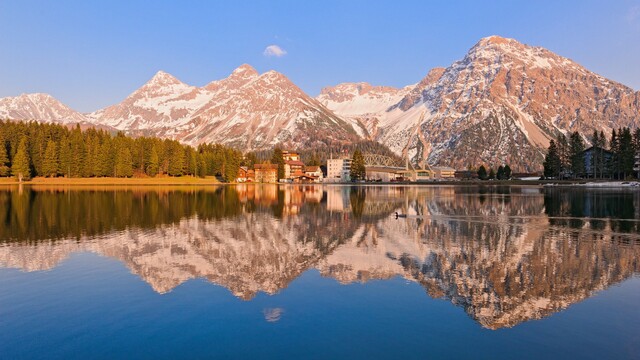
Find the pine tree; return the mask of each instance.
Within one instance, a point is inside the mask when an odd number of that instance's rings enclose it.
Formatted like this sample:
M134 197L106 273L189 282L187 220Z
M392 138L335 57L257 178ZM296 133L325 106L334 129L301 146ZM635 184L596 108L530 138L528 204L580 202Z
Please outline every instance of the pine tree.
M555 141L550 140L550 144L543 164L544 170L544 178L558 178L562 169L561 161Z
M613 177L618 178L619 174L619 161L618 157L619 149L619 140L615 129L613 128L610 143L610 150L613 154L611 158L609 159L608 164L608 169L610 173L611 173Z
M636 174L636 178L640 180L640 128L636 128L636 129L633 136L633 145L635 157Z
M591 165L590 163L591 169L590 167L592 177L595 178L598 176L598 173L600 161L600 142L601 142L599 134L595 129L591 140L593 148L593 154L591 158Z
M571 134L570 139L570 164L571 172L573 177L577 177L583 175L585 172L585 167L584 150L585 146L581 136L577 131Z
M207 164L204 155L198 154L198 163L199 161L198 170L198 176L202 178L205 178L207 174Z
M9 159L6 147L5 139L0 132L0 177L5 177L10 175Z
M12 169L12 174L21 182L24 180L29 180L31 177L30 160L28 152L27 141L27 137L23 136L19 144L17 152L13 160Z
M317 153L314 152L311 157L307 165L310 166L320 166L321 164L321 162L317 154Z
M364 157L361 151L357 149L354 152L352 159L350 171L350 178L353 180L364 180L366 177L366 169Z
M630 128L626 127L620 130L619 137L619 143L617 157L619 160L620 173L621 171L623 178L625 178L633 173L633 168L635 160L635 152L633 146L633 137Z
M486 180L488 177L487 171L484 165L481 165L477 171L478 178L481 180Z
M128 147L121 147L118 151L116 156L115 167L115 177L131 177L133 174L133 162L131 153Z
M258 163L258 160L255 152L247 152L249 153L245 154L243 162L243 165L248 167L251 168L257 163Z
M149 164L147 167L146 171L147 175L152 176L152 177L157 175L158 174L159 166L159 159L155 144L154 146L153 144L151 151L149 159Z
M507 163L504 167L504 179L508 180L511 179L512 171L509 165Z
M497 168L496 177L498 180L502 180L504 177L504 167L501 165Z
M171 176L183 176L183 169L185 160L184 151L181 144L176 141L171 141L170 146L167 148L170 152L168 158L169 158L168 169L168 174Z
M114 166L115 168L113 149L111 137L105 137L103 141L100 146L100 153L98 157L99 166L100 170L99 172L99 176L106 177L113 176Z
M569 172L571 168L571 164L570 149L568 141L565 135L561 134L558 139L557 144L557 153L560 160L559 176L566 177Z
M279 180L285 178L285 163L282 149L280 147L276 147L274 150L271 160L272 165L273 164L277 164L278 166L278 173L277 175Z
M494 168L490 168L490 169L489 173L488 178L492 180L496 178L496 174L494 170L492 169Z
M598 166L600 170L600 178L603 178L605 176L607 164L606 161L604 150L607 146L607 141L605 135L603 131L600 132L599 141L600 148L599 151L600 155L599 156L599 164Z
M79 125L78 125L72 130L69 142L69 146L71 151L70 174L71 177L80 177L84 176L85 162L86 150L84 142L84 137Z
M238 176L239 169L240 167L240 163L242 159L242 154L234 149L228 148L225 152L225 168L223 177L226 182L235 182Z
M46 177L54 177L57 175L59 164L58 156L56 147L56 143L53 140L49 140L45 151L43 164L42 167L42 175Z

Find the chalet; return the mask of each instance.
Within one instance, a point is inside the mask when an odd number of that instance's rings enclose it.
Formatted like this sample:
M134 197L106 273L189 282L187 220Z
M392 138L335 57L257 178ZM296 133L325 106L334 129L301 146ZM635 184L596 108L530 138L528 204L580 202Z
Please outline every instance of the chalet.
M612 152L600 147L592 147L594 146L588 148L583 151L585 166L585 176L592 177L602 177L608 175L607 165L612 159L614 154Z
M306 176L315 179L313 182L322 182L323 180L323 174L319 166L306 166L304 170L305 177Z
M314 183L319 182L317 177L316 176L312 176L303 174L302 175L296 176L293 177L293 182L296 183Z
M278 168L277 164L255 164L254 167L254 172L255 182L268 183L274 183L278 182Z
M236 182L240 183L249 181L248 180L249 167L241 166L239 169L238 174L236 180Z

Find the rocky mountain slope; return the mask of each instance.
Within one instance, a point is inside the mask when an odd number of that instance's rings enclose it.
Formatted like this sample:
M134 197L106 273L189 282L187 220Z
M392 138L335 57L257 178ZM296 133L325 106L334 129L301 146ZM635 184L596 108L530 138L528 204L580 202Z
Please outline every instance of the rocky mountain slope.
M323 89L318 98L311 98L282 74L272 71L260 74L249 65L242 65L225 78L200 87L191 86L162 71L121 102L89 114L80 114L45 94L32 94L0 99L0 118L69 123L90 123L124 131L131 134L166 137L194 145L206 142L226 143L244 150L269 148L278 143L291 147L305 147L320 143L346 143L362 138L378 141L400 155L407 154L417 162L424 159L433 164L464 168L484 163L495 166L506 161L516 171L540 170L544 151L550 140L560 134L578 131L588 137L595 129L610 134L612 129L625 126L637 127L640 121L640 92L593 73L573 61L540 47L529 46L512 39L492 36L480 40L462 59L445 68L434 68L418 83L400 89L363 83L346 83Z
M134 135L155 136L174 139L193 145L215 142L234 146L244 150L270 148L276 144L294 147L309 146L320 143L343 143L355 141L360 138L353 126L330 111L316 100L306 94L281 73L269 71L261 75L249 65L242 65L226 78L212 82L203 87L189 86L166 72L159 71L150 80L119 103L89 114L82 114L67 107L47 94L28 94L13 98L0 99L0 118L49 122L92 124L96 126L105 126Z
M359 138L351 126L301 90L282 74L272 71L260 74L249 65L241 65L227 78L212 82L201 88L187 85L165 72L158 72L151 80L120 103L90 114L95 123L106 124L133 134L173 138L192 145L211 142L228 144L243 149L255 149L268 148L279 143L295 146L310 145L318 141L352 141Z
M400 153L410 141L410 154L417 160L425 157L433 164L449 165L460 168L481 163L497 164L503 161L522 171L539 169L544 150L549 140L561 133L577 131L589 136L594 130L610 133L613 128L625 126L637 127L640 121L640 93L589 71L575 62L542 48L525 45L514 40L493 36L481 40L469 50L465 57L446 68L435 68L393 106L381 101L383 110L372 113L365 109L360 112L348 111L366 99L360 94L334 101L336 89L348 88L350 84L343 84L323 92L317 99L341 116L361 120L370 119L366 124L372 137ZM426 141L418 141L422 134Z

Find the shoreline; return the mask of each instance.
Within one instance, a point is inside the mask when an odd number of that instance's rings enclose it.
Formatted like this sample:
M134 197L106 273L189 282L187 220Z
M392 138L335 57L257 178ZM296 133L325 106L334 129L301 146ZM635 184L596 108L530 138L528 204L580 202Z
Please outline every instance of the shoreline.
M226 183L218 181L215 177L198 178L187 176L181 177L133 178L113 178L109 177L99 178L47 178L37 177L21 183L14 178L0 178L0 185L25 185L29 186L36 185L67 186L161 186L168 185L172 186L243 185L253 184L258 185L303 186L378 186L382 185L409 186L529 186L562 187L609 188L640 188L640 181L583 180L472 180L454 180L411 182L388 182L324 183L260 183L240 182Z
M92 178L66 178L62 177L54 178L49 178L37 177L27 181L19 182L14 178L0 178L0 185L29 185L27 186L38 185L67 186L160 186L164 185L179 186L192 186L214 185L218 186L224 184L220 182L214 177L198 178L184 176L186 177L168 177L146 178L114 178L110 177Z

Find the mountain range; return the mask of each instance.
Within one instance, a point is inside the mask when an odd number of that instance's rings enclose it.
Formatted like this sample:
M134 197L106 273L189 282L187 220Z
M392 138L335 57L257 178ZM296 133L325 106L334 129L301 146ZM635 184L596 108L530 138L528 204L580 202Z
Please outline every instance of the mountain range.
M101 126L135 135L157 136L174 139L193 145L211 142L223 143L245 150L266 149L278 144L299 149L323 143L347 143L362 139L378 141L399 155L411 157L413 161L463 168L471 165L509 163L516 171L539 171L548 142L562 133L581 132L588 144L590 135L595 130L610 134L613 129L621 127L637 127L640 122L640 92L591 72L575 62L543 48L526 45L512 39L492 36L482 39L461 59L447 67L431 69L423 79L414 84L399 88L358 83L346 83L324 88L316 98L307 95L284 75L273 70L260 74L249 65L242 65L224 79L214 81L202 87L191 86L162 71L118 104L87 114L79 113L46 94L29 94L0 99L0 118Z

